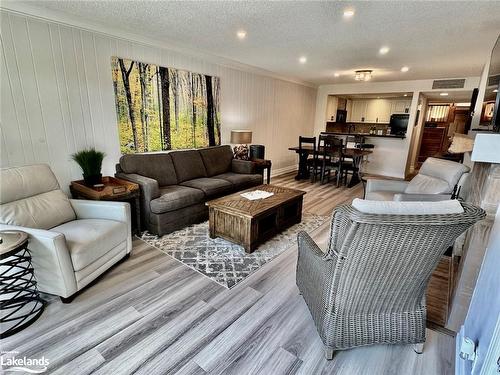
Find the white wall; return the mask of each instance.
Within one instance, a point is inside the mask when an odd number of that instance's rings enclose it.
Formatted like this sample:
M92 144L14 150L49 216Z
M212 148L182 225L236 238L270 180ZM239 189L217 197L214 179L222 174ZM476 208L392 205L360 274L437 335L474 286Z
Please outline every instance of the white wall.
M0 73L1 79L1 167L38 163L49 163L64 188L72 180L80 178L81 174L76 164L70 160L70 154L83 148L93 146L106 152L102 173L110 175L114 174L114 165L120 157L118 133L111 70L111 56L118 56L221 77L221 101L222 143L229 143L230 129L247 128L254 130L253 143L266 145L266 157L272 160L274 170L296 165L296 155L286 149L298 143L298 136L312 134L317 89L304 85L208 62L182 53L77 27L17 14L2 9L0 16L2 52Z
M433 91L432 86L433 80L415 80L411 81L375 82L358 82L350 84L345 84L323 85L318 88L317 95L317 101L314 128L314 134L316 135L325 130L325 117L328 95L336 95L390 93L412 93L413 96L410 111L408 130L405 139L379 138L369 138L369 142L375 144L376 152L369 157L370 162L367 167L369 173L394 177L403 178L409 170L410 163L407 163L409 156L410 145L414 128L415 119L420 92L426 92ZM479 77L466 77L465 87L459 90L471 90L479 85ZM455 91L448 89L446 91L450 92Z

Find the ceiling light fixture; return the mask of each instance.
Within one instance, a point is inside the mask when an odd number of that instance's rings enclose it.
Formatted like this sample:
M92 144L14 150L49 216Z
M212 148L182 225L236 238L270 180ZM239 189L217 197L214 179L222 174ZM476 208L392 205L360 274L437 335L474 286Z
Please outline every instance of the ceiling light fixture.
M401 72L408 72L409 71L409 67L405 66L404 65L401 69Z
M493 92L496 93L498 92L498 89L494 89Z
M409 94L404 94L404 97L407 97L408 95Z
M379 51L380 54L383 55L387 54L390 50L390 48L386 46L384 46L380 48Z
M302 56L299 58L299 62L302 64L305 64L307 62L307 58L306 56Z
M334 77L339 77L340 75L340 73L334 73Z
M448 93L447 92L444 92L440 93L440 96L448 96Z
M241 40L245 39L247 34L245 30L239 30L237 33L237 37Z
M358 70L356 71L355 72L355 80L360 81L369 81L372 77L372 70Z
M344 18L349 18L353 16L354 16L355 12L354 9L350 8L349 9L345 9L343 13Z

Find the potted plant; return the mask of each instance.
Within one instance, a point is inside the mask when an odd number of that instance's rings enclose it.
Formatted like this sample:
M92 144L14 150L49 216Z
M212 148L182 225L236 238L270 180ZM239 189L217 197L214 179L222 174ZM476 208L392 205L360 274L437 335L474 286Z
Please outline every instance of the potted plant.
M102 183L102 176L101 171L102 163L105 153L100 151L95 150L94 148L82 150L71 155L72 159L79 165L82 170L83 174L83 178L85 182L88 186L91 186Z

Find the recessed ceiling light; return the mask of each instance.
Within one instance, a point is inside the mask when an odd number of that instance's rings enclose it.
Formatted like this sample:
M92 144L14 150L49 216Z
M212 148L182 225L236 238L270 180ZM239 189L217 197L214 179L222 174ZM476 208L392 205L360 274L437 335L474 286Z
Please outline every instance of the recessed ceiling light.
M493 90L494 93L497 93L498 91L498 89Z
M247 34L245 30L239 30L237 33L237 37L241 40L245 39Z
M405 66L404 65L401 69L401 72L408 72L409 71L409 67Z
M404 94L404 97L407 97L408 95L409 94Z
M386 46L384 46L379 49L379 53L383 55L388 53L390 50L390 48Z
M340 73L334 73L334 77L339 77L340 75Z
M444 92L440 93L440 96L448 96L448 93L447 92Z
M299 62L302 64L305 64L307 62L307 58L306 56L302 56L299 58Z
M344 10L343 15L345 18L349 18L353 16L354 16L355 12L354 9L350 8Z

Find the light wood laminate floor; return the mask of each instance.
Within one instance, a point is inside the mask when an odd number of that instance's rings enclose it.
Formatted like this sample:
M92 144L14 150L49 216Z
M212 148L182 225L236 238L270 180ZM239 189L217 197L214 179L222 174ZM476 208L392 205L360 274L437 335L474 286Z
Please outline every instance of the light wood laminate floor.
M354 349L336 353L332 361L324 360L322 344L307 308L295 285L296 245L289 249L231 290L227 290L209 279L136 238L130 258L107 273L94 285L83 292L70 304L63 305L58 298L51 298L42 317L30 327L2 342L2 351L18 351L20 356L37 357L44 356L50 360L49 372L55 374L240 374L387 374L453 374L454 338L428 329L426 346L422 355L415 354L410 345L381 345ZM272 183L306 190L304 211L328 216L334 206L351 201L355 197L363 195L361 185L351 189L295 181L292 173L272 179ZM328 237L329 222L312 232L315 239L323 248Z

